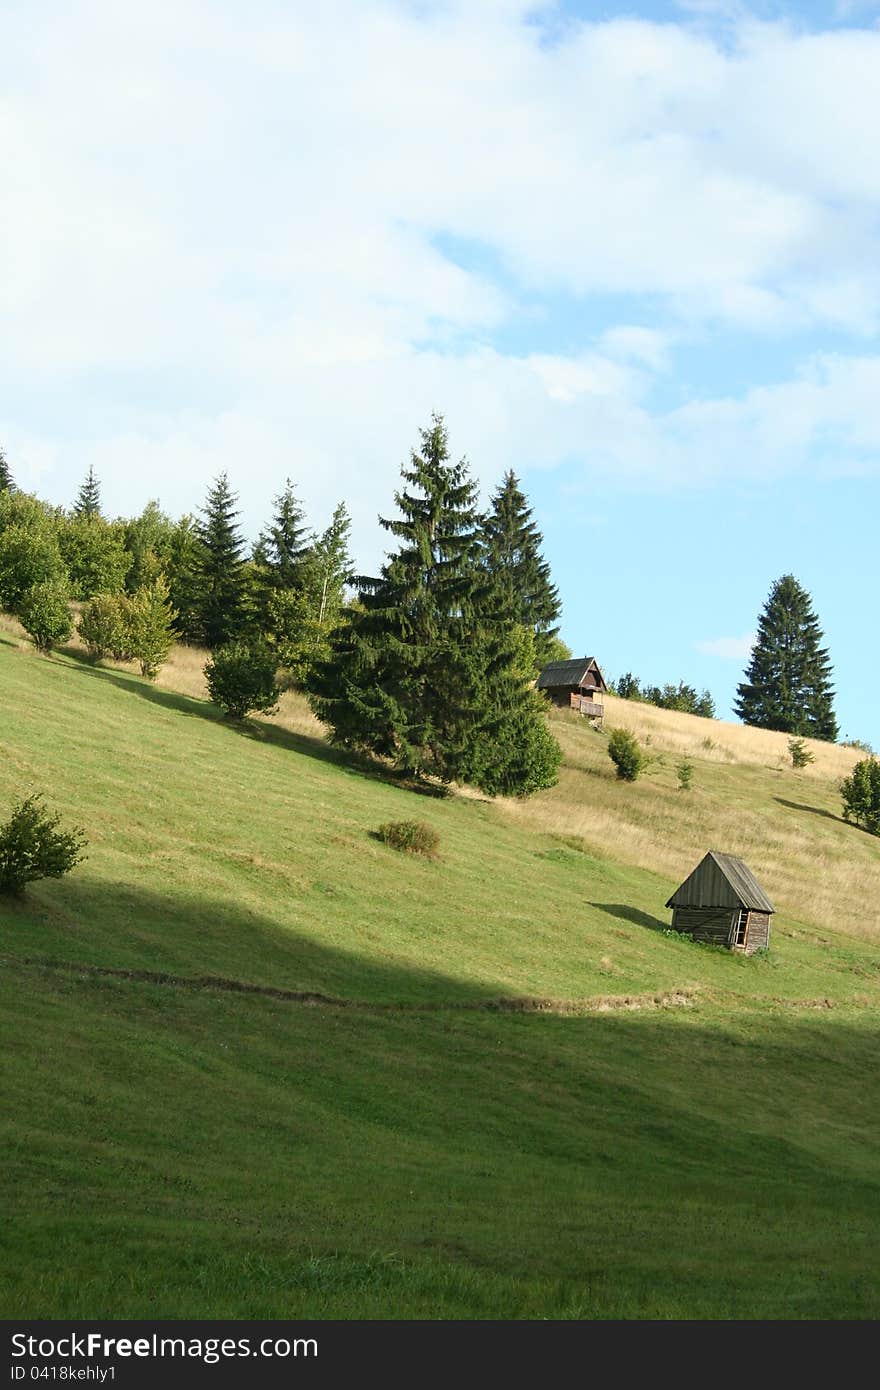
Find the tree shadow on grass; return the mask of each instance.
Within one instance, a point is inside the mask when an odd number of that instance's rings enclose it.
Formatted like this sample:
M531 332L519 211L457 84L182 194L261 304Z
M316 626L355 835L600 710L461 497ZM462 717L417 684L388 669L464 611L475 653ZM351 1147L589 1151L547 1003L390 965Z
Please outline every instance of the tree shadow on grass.
M80 872L61 882L41 884L13 904L0 897L0 922L11 928L3 947L10 957L36 964L81 966L87 973L129 975L169 986L302 998L302 1002L438 1008L445 1004L459 1008L509 995L511 991L489 979L459 978L443 969L408 958L405 932L395 929L395 904L389 904L389 949L371 953L366 943L363 953L358 949L358 931L353 921L350 948L327 939L321 922L334 887L321 882L282 884L271 878L272 906L269 912L255 910L230 896L191 891L162 891L141 884L101 880Z
M438 784L419 782L395 773L392 769L364 754L358 754L334 746L324 738L302 734L268 722L252 720L234 721L224 716L221 710L210 702L154 685L145 679L115 669L97 666L84 653L68 647L63 654L72 661L77 671L98 680L104 680L149 702L189 717L205 720L234 735L303 755L338 767L344 772L384 783L397 789L435 798L443 798L449 794L447 788Z
M670 923L657 918L627 904L619 904L592 902L590 906L607 914L630 923L656 931L666 931L670 929Z
M850 824L842 817L825 809L802 803L795 802L779 797L775 797L774 800L784 807L797 811L810 813L846 825Z

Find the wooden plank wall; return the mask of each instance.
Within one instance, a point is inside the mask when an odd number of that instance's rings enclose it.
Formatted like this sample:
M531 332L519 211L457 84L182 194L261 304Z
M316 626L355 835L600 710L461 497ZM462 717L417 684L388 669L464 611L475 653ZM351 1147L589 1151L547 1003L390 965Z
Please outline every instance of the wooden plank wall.
M747 955L757 950L769 947L770 914L752 911L749 916L746 950Z
M731 913L729 909L713 908L674 908L672 923L673 929L689 935L695 940L717 945L732 946L738 915L738 910ZM748 954L769 947L770 914L753 911L749 915L746 945L737 949Z
M718 945L730 945L737 912L732 913L728 908L677 908L673 912L672 929L688 934L696 940Z

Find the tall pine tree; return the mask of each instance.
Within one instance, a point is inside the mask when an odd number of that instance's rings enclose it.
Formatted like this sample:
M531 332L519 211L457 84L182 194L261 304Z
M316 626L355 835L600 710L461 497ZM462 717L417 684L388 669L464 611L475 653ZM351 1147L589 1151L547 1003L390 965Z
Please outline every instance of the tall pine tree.
M261 587L270 592L303 588L305 562L311 550L313 538L307 527L304 509L298 499L292 481L287 477L284 489L274 500L275 511L271 523L263 531L254 550L254 561L260 577Z
M2 448L0 446L0 493L5 492L14 492L15 487L9 466Z
M285 668L291 682L299 688L310 689L315 668L330 655L330 637L339 622L344 600L345 587L351 580L351 562L348 552L348 540L351 524L344 502L335 509L330 525L303 556L298 568L297 587L273 589L269 594L263 624L268 642L277 651L280 665Z
M421 449L411 451L410 465L401 469L405 487L394 495L400 517L379 522L398 542L398 550L388 558L378 577L359 579L359 603L335 642L330 659L315 675L317 716L330 725L335 742L387 757L405 774L453 779L468 739L470 681L468 677L465 613L479 580L476 488L465 461L450 464L447 434L442 418L435 415L429 428L421 431Z
M197 607L201 640L212 649L223 645L239 632L245 609L245 581L243 557L244 542L236 520L239 514L235 506L238 497L231 492L226 473L222 473L208 493L198 526L200 544L197 578Z
M554 642L560 630L554 624L560 613L558 590L552 583L549 566L540 554L543 538L532 516L532 511L513 471L508 471L491 500L491 509L484 522L484 532L487 562L493 574L511 620L529 629L534 635L535 661L539 669L555 656Z
M100 486L91 465L86 478L80 488L73 509L74 516L80 519L89 519L101 517L100 496Z
M759 619L757 638L743 682L738 686L735 711L745 724L830 741L837 739L838 726L833 707L832 668L810 597L792 575L784 575L774 583Z
M387 757L405 774L471 782L490 791L524 793L554 781L559 752L529 691L532 661L531 638L505 611L499 588L484 564L475 486L465 461L451 464L444 421L436 414L402 473L405 487L394 495L400 517L380 522L399 543L377 578L359 580L359 600L346 623L337 630L330 659L317 668L313 705L339 743ZM522 671L524 638L528 644L527 672Z

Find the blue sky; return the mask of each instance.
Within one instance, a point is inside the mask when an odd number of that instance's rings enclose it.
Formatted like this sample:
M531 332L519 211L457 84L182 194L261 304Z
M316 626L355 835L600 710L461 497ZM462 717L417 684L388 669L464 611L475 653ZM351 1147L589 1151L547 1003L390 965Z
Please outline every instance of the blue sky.
M433 408L446 414L454 452L467 454L487 493L510 466L530 494L564 603L563 635L576 652L595 654L611 675L630 668L654 683L683 678L710 689L727 716L759 611L773 580L792 571L812 594L835 668L842 735L880 743L880 663L870 633L880 568L872 538L880 511L880 165L872 152L880 122L880 7L855 0L803 3L539 4L513 0L251 0L154 0L149 8L105 0L8 0L0 9L0 166L5 197L0 236L0 436L19 484L66 503L92 463L111 513L131 513L156 496L170 512L195 510L216 473L228 470L253 536L289 473L320 528L341 496L350 504L359 565L375 567L399 466Z

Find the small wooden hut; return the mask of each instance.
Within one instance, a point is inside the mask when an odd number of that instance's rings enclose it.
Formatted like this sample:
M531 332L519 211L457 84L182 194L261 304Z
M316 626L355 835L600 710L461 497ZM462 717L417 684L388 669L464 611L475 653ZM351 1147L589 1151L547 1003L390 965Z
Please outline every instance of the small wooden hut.
M608 688L595 658L585 657L551 663L543 668L537 680L537 688L545 692L554 705L563 708L570 708L587 717L602 719L604 715L604 694Z
M747 955L769 945L770 917L775 909L744 862L733 856L710 851L667 902L666 906L673 909L672 928L697 940L724 946Z

